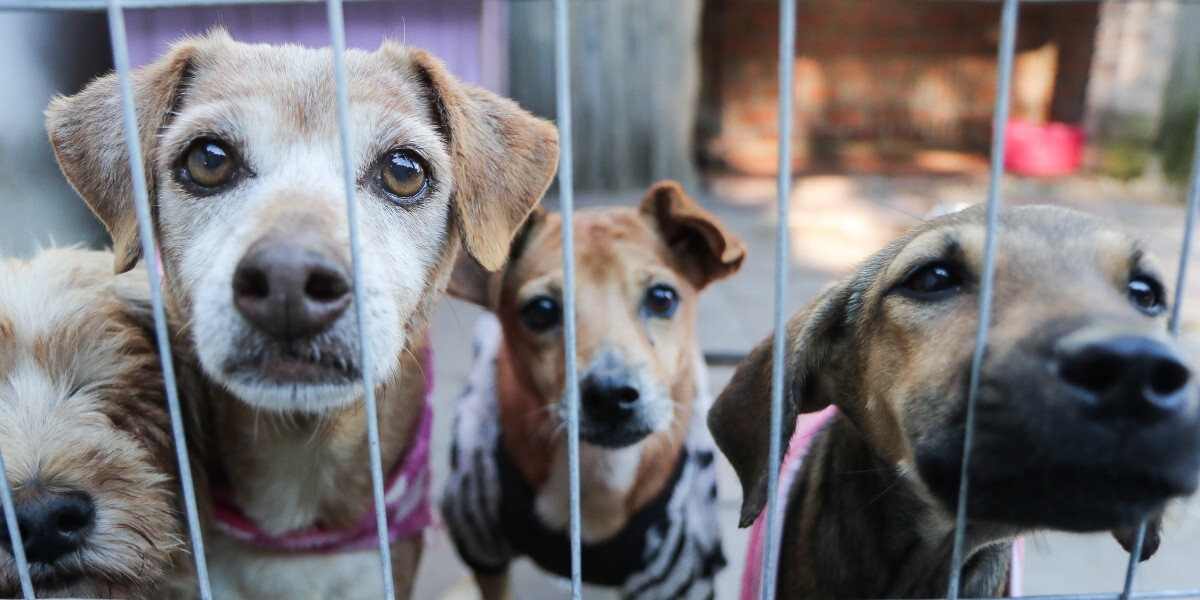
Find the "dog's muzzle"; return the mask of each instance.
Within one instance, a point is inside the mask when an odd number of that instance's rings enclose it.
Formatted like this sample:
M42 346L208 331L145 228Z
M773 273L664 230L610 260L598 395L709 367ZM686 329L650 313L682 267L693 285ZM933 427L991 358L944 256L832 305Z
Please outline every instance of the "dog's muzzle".
M60 560L74 553L84 546L95 522L95 506L88 494L77 491L64 491L55 493L27 494L15 500L16 516L26 557L33 571L47 576L37 577L36 586L45 589L62 587L75 582L79 576L56 576L56 567ZM12 542L0 511L0 548L11 554Z
M239 312L252 327L272 338L284 341L309 338L329 330L350 304L352 293L352 284L340 262L316 248L316 244L305 243L305 236L290 240L273 235L261 239L251 246L237 266L232 283L234 303Z
M580 401L582 410L580 436L584 441L601 447L618 448L629 446L640 441L654 431L654 417L651 405L652 394L643 389L636 372L612 351L603 351L593 362L580 383Z
M1047 336L990 359L985 365L978 401L974 452L971 459L968 510L970 518L1025 527L1093 531L1132 526L1162 508L1168 500L1194 493L1200 483L1200 410L1194 378L1175 348L1157 337L1125 333L1099 334L1088 327L1051 341ZM918 446L917 461L921 477L948 508L956 505L963 442L962 413L965 401L945 430Z

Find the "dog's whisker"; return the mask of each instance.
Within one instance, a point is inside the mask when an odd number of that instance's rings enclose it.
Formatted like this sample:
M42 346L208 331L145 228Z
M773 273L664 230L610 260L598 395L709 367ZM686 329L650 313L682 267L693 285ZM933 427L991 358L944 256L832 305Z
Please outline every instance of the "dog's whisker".
M885 496L889 492L895 488L905 480L902 476L897 476L894 481L878 494L863 505L856 511L856 514L861 512Z

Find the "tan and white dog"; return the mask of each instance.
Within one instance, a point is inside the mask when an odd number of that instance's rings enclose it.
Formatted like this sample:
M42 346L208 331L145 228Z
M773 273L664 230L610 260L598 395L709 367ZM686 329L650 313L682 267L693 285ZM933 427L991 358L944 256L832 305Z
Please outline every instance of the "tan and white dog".
M671 181L654 185L637 210L619 207L579 212L574 223L577 239L578 349L581 403L582 574L585 582L620 588L623 597L649 599L712 597L714 573L724 565L716 519L715 447L704 425L709 403L706 372L695 331L699 291L741 268L745 245ZM457 402L452 474L440 504L460 555L472 567L486 599L506 596L508 562L522 554L556 575L569 575L567 453L564 435L566 373L562 326L562 215L535 212L516 241L506 270L488 275L468 264L456 270L450 292L491 309L476 330L476 358L467 392Z
M220 598L371 598L381 592L362 390L364 377L376 389L379 410L395 582L401 598L408 595L421 551L420 527L428 520L425 496L428 418L425 327L432 308L443 293L459 243L486 270L503 266L511 238L553 178L557 158L557 131L504 98L458 81L432 55L387 42L375 53L347 52L356 202L360 213L362 281L352 281L331 51L238 43L219 31L176 43L164 57L133 74L140 130L171 308L185 324L181 354L194 354L203 380L187 394L199 417L191 440L212 483L206 501L214 583ZM108 75L73 97L57 99L47 112L51 140L65 174L113 235L119 272L140 260L115 75ZM354 318L355 284L371 329L361 336ZM369 373L360 368L359 344L368 344L375 360Z
M32 581L38 598L59 597L151 598L180 597L190 590L192 569L177 499L176 467L149 302L149 287L144 270L113 276L111 253L55 248L41 252L32 261L0 260L0 441ZM21 596L9 536L0 511L0 599Z

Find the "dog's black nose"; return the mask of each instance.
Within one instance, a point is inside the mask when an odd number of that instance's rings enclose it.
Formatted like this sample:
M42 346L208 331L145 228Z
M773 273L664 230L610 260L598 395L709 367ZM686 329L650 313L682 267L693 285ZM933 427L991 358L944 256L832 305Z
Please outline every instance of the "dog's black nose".
M27 560L33 563L49 564L74 551L82 545L94 522L95 508L91 499L83 493L73 492L48 495L29 501L18 503L16 509L17 519ZM11 541L6 524L0 523L0 543L6 550L11 551Z
M640 396L639 390L623 377L604 374L594 374L586 377L582 383L580 396L582 407L589 417L599 422L615 425L626 421L633 416Z
M1097 413L1104 416L1145 419L1156 419L1176 412L1186 405L1190 371L1171 348L1159 341L1142 336L1121 336L1099 341L1086 343L1059 353L1059 375L1066 382L1086 392L1094 400Z
M343 269L338 263L319 252L307 247L280 241L264 239L252 246L237 266L232 283L235 306L252 326L272 336L291 339L316 335L329 329L350 303L352 286Z

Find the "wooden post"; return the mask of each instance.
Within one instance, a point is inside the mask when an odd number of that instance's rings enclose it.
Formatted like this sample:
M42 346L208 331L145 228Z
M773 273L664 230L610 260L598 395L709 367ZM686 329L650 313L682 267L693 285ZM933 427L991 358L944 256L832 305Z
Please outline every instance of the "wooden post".
M701 0L614 0L595 2L575 2L571 7L572 96L575 139L575 186L582 190L624 190L643 187L661 178L678 179L691 190L699 183L694 158L694 135L699 89L699 47ZM514 2L509 5L510 94L526 108L547 118L555 118L553 91L553 61L552 14L542 2Z

